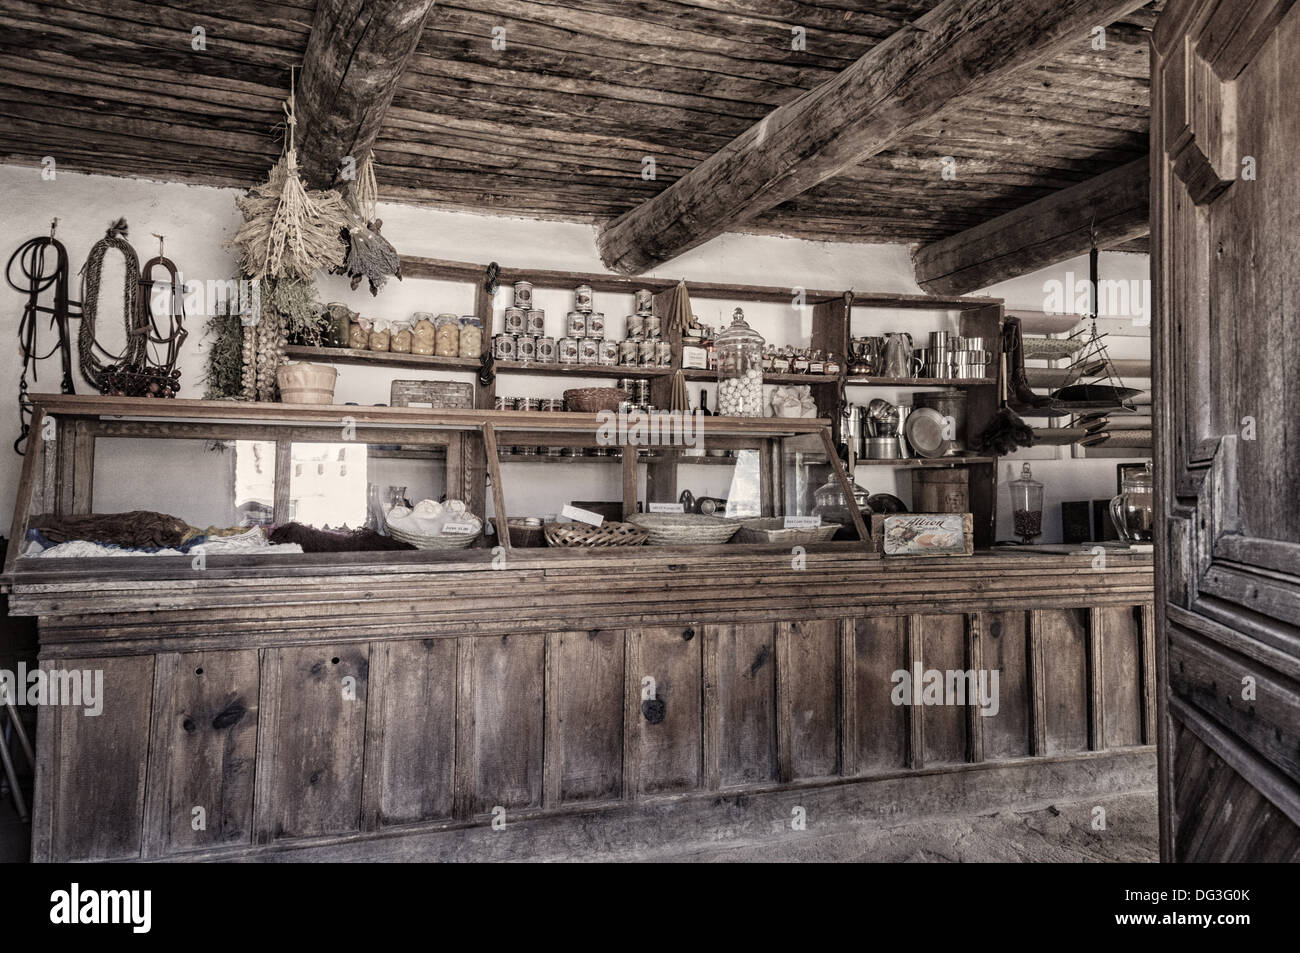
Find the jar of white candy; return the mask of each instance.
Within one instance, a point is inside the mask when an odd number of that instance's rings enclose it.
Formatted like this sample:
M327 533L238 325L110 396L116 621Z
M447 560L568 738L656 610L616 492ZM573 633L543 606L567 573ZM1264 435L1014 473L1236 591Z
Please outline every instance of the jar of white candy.
M758 417L766 415L763 393L762 351L765 339L745 323L742 308L736 308L733 312L732 324L716 336L718 382L717 411L721 416Z

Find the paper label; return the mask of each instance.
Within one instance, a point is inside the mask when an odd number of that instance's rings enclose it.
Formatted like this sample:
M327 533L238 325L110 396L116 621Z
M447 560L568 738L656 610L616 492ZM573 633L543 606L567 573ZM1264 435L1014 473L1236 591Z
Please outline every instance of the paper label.
M648 503L648 512L653 513L680 514L685 512L685 507L683 503L652 503Z
M449 521L443 525L442 532L445 535L470 535L478 532L479 527L473 523L465 522Z
M601 526L605 520L602 515L580 508L569 505L565 505L562 509L561 516L572 520L589 524L595 526Z
M783 529L813 529L820 528L821 524L821 516L786 516L784 519Z

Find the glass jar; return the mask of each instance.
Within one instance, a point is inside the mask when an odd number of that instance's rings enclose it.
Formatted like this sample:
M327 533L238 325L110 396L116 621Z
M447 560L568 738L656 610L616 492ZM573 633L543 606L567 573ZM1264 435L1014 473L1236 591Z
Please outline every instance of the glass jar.
M1022 544L1028 544L1042 533L1043 499L1044 485L1033 478L1030 466L1026 461L1023 465L1020 479L1010 482L1009 486L1013 517L1014 533L1021 538Z
M1151 464L1148 460L1143 469L1126 471L1121 484L1121 492L1110 502L1110 513L1121 540L1130 543L1150 543L1153 539L1153 476Z
M387 322L376 322L372 327L368 336L367 346L369 351L385 352L390 350L391 332Z
M737 308L733 311L732 324L716 337L718 388L718 413L723 416L746 417L759 417L764 415L762 353L764 339L745 322L742 309Z
M811 515L820 517L823 523L839 523L841 528L835 533L835 539L849 539L858 538L852 512L843 489L836 474L832 473L826 483L814 490L814 506ZM867 502L868 494L866 490L854 482L852 488L853 502L869 527L871 510Z
M411 353L421 355L432 355L434 351L435 333L434 316L426 313L416 313L413 315L414 323Z
M460 321L458 316L447 314L439 314L435 321L435 355L443 357L457 357L459 352L459 329Z
M466 316L461 319L458 338L459 358L479 358L482 353L482 341L483 333L482 322L475 316Z
M409 324L397 324L393 326L390 342L390 351L397 353L411 353L413 345L413 330Z

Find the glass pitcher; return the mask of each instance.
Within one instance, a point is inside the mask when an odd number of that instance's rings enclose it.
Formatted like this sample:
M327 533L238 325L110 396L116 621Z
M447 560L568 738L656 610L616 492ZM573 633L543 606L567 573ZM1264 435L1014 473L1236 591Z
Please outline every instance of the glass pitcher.
M1145 543L1153 541L1153 474L1149 460L1141 470L1131 470L1126 472L1121 484L1121 492L1112 499L1110 506L1111 516L1121 539L1129 543Z

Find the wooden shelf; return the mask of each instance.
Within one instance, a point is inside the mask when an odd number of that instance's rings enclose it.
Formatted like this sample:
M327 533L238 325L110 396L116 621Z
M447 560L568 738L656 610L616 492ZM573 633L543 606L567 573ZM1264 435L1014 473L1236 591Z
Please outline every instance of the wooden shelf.
M285 350L287 357L326 363L371 364L393 367L451 370L465 372L477 371L482 366L478 358L454 358L429 355L349 349L343 348L290 345Z
M860 377L850 377L845 380L845 385L864 386L936 386L959 387L993 386L997 383L995 378L963 379L933 378L926 378Z
M961 457L922 458L879 459L871 459L859 458L856 462L856 466L889 466L914 468L937 467L946 467L997 462L994 456L963 456Z
M670 375L673 369L669 367L647 367L616 365L585 365L507 361L495 361L495 369L501 373L515 373L548 376L632 378L650 378Z
M822 375L787 373L775 373L765 372L763 376L763 384L818 384L837 383L838 375ZM683 369L683 377L689 381L698 381L717 382L717 370L695 369Z

